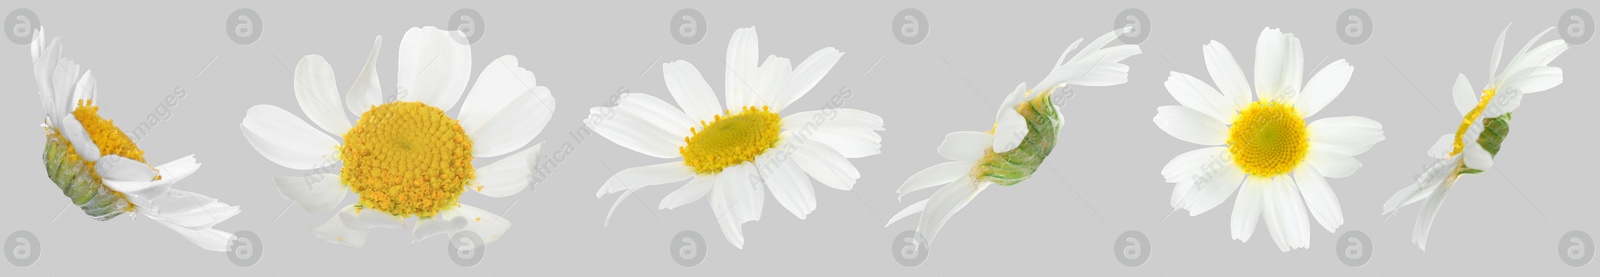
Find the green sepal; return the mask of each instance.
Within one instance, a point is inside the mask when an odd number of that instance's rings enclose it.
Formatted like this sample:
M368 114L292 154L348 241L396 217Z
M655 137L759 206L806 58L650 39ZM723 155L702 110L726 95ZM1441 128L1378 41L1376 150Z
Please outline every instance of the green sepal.
M1026 121L1029 131L1018 147L1004 153L994 153L990 150L980 162L982 178L1003 186L1011 186L1030 178L1054 148L1059 130L1061 117L1052 100L1054 88L1018 105L1017 110Z
M1499 153L1503 140L1508 136L1510 131L1509 122L1512 118L1512 113L1507 113L1498 117L1483 119L1484 123L1484 130L1478 137L1477 143L1490 153L1492 158Z

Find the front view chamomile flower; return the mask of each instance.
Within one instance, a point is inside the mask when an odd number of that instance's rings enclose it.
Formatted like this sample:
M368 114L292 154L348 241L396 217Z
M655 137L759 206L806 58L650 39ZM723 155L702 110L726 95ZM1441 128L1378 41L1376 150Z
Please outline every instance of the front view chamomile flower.
M607 222L617 206L636 191L646 187L689 180L685 185L665 196L659 209L670 209L694 202L708 195L711 208L726 239L736 247L742 248L745 240L741 227L744 222L759 220L764 206L765 190L769 189L782 207L802 219L817 207L811 178L835 189L850 190L861 175L849 160L880 153L880 136L875 132L883 130L881 117L864 111L828 106L823 110L799 112L781 116L781 112L812 89L832 68L844 54L830 47L819 50L794 67L787 58L769 56L758 65L757 31L752 27L735 30L726 53L725 78L726 107L719 104L712 88L693 65L682 60L663 64L665 84L678 107L650 95L634 93L623 94L615 107L595 107L585 124L605 138L626 148L658 158L682 160L622 170L606 181L597 193L597 197L622 192L607 214Z
M296 64L293 85L298 106L319 130L280 107L260 104L249 109L240 127L251 145L270 161L295 170L316 170L314 175L274 178L281 193L311 213L339 212L313 232L329 242L358 247L364 245L371 228L411 228L413 243L434 235L470 231L489 244L507 232L511 222L493 213L458 202L467 189L492 197L509 197L528 187L540 145L524 148L546 125L552 116L554 101L548 88L536 85L533 73L519 66L516 56L502 56L484 67L455 118L447 115L466 89L472 71L471 50L459 32L427 27L409 29L400 42L396 101L383 103L375 65L383 38L376 38L365 64L341 102L331 66L320 55L307 55ZM481 167L475 167L475 158L490 158L517 152ZM359 196L355 205L339 206L350 190ZM360 116L353 124L345 110Z
M35 34L31 47L33 66L39 95L45 111L44 132L46 136L43 159L48 176L70 200L92 218L104 221L125 213L141 215L178 233L197 246L209 251L225 251L233 237L231 233L215 230L213 226L240 213L239 207L219 202L213 198L175 188L177 182L195 173L200 165L192 155L153 167L147 161L144 153L129 136L107 119L101 117L96 101L98 90L97 82L91 71L83 71L81 77L78 64L62 56L63 48L59 38L48 40L42 29Z
M1481 94L1475 93L1464 74L1459 73L1452 90L1454 103L1463 117L1452 133L1441 136L1426 154L1434 159L1414 183L1396 192L1383 206L1383 214L1392 214L1399 207L1426 200L1415 223L1412 240L1418 247L1425 250L1432 224L1446 195L1462 175L1483 173L1493 167L1493 158L1501 150L1502 143L1509 133L1513 110L1520 106L1523 95L1544 91L1563 83L1562 69L1547 65L1569 48L1563 40L1552 40L1535 46L1536 42L1555 28L1551 27L1533 37L1509 62L1503 71L1499 66L1506 33L1502 32L1496 42L1491 57L1490 81L1483 88Z
M911 176L897 191L901 198L916 191L942 185L930 198L912 204L896 214L889 220L888 225L916 213L923 213L916 229L922 240L930 243L949 219L990 185L1011 186L1026 180L1038 169L1056 145L1057 137L1063 122L1060 111L1052 99L1055 92L1067 85L1096 86L1109 86L1127 83L1129 66L1120 62L1130 57L1142 53L1138 45L1106 46L1124 32L1119 30L1105 34L1091 42L1075 55L1067 57L1083 40L1079 39L1071 44L1062 54L1048 75L1030 90L1025 83L1019 84L1005 99L995 117L995 124L989 132L959 131L947 134L937 150L940 155L950 160L927 168Z
M1343 223L1342 208L1326 179L1351 176L1362 165L1353 157L1365 152L1384 138L1381 123L1357 116L1323 118L1307 123L1307 119L1323 109L1345 89L1354 68L1342 59L1333 61L1302 84L1304 62L1300 41L1292 35L1267 27L1259 37L1253 66L1255 101L1251 100L1251 85L1227 48L1214 40L1202 48L1206 68L1216 87L1187 74L1173 72L1164 86L1182 106L1161 106L1153 121L1165 132L1179 139L1208 147L1181 154L1171 160L1161 171L1166 181L1176 184L1169 203L1176 209L1186 209L1192 217L1213 209L1237 192L1230 227L1233 239L1249 241L1259 220L1264 219L1267 230L1281 251L1310 247L1310 218L1332 233Z

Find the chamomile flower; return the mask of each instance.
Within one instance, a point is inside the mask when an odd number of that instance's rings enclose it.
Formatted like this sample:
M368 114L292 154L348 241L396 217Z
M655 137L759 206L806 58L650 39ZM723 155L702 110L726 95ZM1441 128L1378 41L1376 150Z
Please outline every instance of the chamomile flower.
M1293 35L1267 27L1259 36L1253 68L1255 100L1251 101L1251 85L1227 48L1215 40L1202 47L1206 68L1216 87L1187 74L1172 72L1164 87L1182 105L1160 107L1153 121L1165 132L1181 140L1210 147L1183 153L1171 160L1161 171L1166 181L1176 184L1169 203L1176 209L1186 209L1192 217L1213 209L1237 192L1231 219L1231 234L1234 239L1248 241L1262 218L1280 251L1310 247L1310 218L1332 233L1343 223L1342 208L1326 179L1351 176L1362 165L1353 157L1365 152L1384 138L1381 124L1370 119L1354 116L1323 118L1307 123L1309 118L1324 108L1345 89L1354 68L1342 59L1331 62L1302 85L1303 57L1300 41Z
M1465 75L1459 73L1452 90L1454 103L1463 117L1454 133L1441 136L1427 153L1433 160L1412 184L1400 190L1384 204L1383 214L1391 214L1399 207L1426 200L1414 226L1412 241L1420 248L1425 250L1431 226L1447 193L1463 175L1483 173L1493 167L1493 158L1501 149L1503 141L1509 133L1513 110L1519 106L1524 95L1548 90L1562 83L1563 77L1561 68L1547 66L1552 61L1569 47L1563 40L1551 40L1535 46L1536 42L1555 28L1548 28L1531 39L1509 62L1503 71L1499 66L1506 33L1509 27L1500 34L1492 51L1491 59L1490 80L1479 93L1475 93Z
M96 101L98 85L92 71L79 72L79 65L63 56L63 48L59 38L49 39L40 28L31 44L33 67L39 95L45 111L44 131L46 138L43 158L48 176L70 200L92 218L104 221L125 213L141 215L178 233L197 246L209 251L226 251L233 234L213 229L215 225L240 213L239 207L222 203L213 198L175 188L177 182L195 173L200 165L192 155L153 167L147 161L144 153L129 136L107 119L100 116Z
M708 195L711 208L726 239L736 247L742 248L745 240L741 225L746 222L759 220L764 206L765 191L769 188L781 206L802 220L817 207L811 178L835 189L850 190L861 175L849 160L880 153L882 118L869 112L830 106L822 110L798 112L782 117L781 112L807 93L830 71L843 54L831 47L819 50L794 67L787 58L769 56L758 66L758 43L756 30L752 27L735 30L727 51L725 76L726 106L720 105L711 87L692 64L681 60L663 64L665 84L678 107L650 95L634 93L623 94L615 107L595 107L585 124L605 138L626 148L657 158L682 160L626 169L615 174L602 185L596 197L621 192L606 217L607 224L616 207L636 191L646 187L689 180L686 184L664 197L658 208L670 209L694 202Z
M958 131L947 134L937 150L940 155L951 161L932 166L910 176L897 191L901 197L920 190L942 185L930 198L912 204L893 216L886 226L913 214L923 213L916 230L924 241L931 242L949 219L958 211L967 205L982 191L991 185L1011 186L1029 179L1053 150L1063 121L1059 109L1052 100L1056 91L1068 85L1095 86L1109 86L1127 83L1129 66L1120 62L1130 57L1142 53L1138 45L1106 46L1124 32L1120 30L1105 34L1091 42L1069 59L1068 55L1084 40L1077 39L1063 52L1048 75L1030 90L1025 82L1018 85L1005 99L995 117L995 124L989 132Z
M527 188L540 145L521 150L547 125L556 104L548 88L536 85L533 73L519 66L516 56L503 56L485 66L454 118L446 114L464 94L471 71L471 49L459 32L425 27L409 29L400 42L396 101L383 103L375 65L382 38L376 38L365 64L341 102L330 64L319 55L304 56L296 65L293 83L298 105L316 127L277 106L259 105L249 108L240 128L256 151L274 163L296 170L317 170L315 175L274 178L281 193L309 212L338 214L312 231L331 243L362 247L372 228L411 228L413 243L434 235L471 231L490 244L510 229L510 222L493 213L459 202L464 191L471 190L490 197L509 197ZM506 156L485 166L475 168L475 159ZM358 195L355 205L339 205L350 190ZM345 109L360 116L353 124L348 118Z

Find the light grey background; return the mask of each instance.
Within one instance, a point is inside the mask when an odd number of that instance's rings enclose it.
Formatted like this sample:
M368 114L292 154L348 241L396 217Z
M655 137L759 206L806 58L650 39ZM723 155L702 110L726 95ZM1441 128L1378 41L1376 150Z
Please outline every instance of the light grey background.
M0 88L14 99L0 104L4 175L13 177L0 201L0 232L30 230L43 241L42 260L27 269L0 264L0 276L181 273L271 276L299 272L319 274L662 275L997 275L1168 275L1204 273L1355 275L1595 275L1597 266L1570 268L1555 257L1556 240L1571 229L1600 234L1594 154L1598 40L1573 48L1552 64L1565 69L1565 84L1527 98L1493 173L1463 178L1438 218L1428 252L1409 243L1416 206L1385 223L1380 204L1419 172L1430 144L1459 123L1448 91L1457 73L1466 73L1480 87L1487 78L1487 57L1498 31L1515 21L1506 43L1512 52L1575 4L1599 13L1600 6L1587 1L1514 1L1489 5L1374 1L1175 3L1168 1L992 1L960 3L897 1L806 1L759 3L636 1L617 3L409 3L329 1L153 4L19 0L0 3L0 13L26 7L36 12L52 35L63 36L68 56L96 73L104 115L127 130L151 113L176 86L189 94L139 145L158 163L195 153L205 166L182 186L243 207L245 212L218 228L255 231L265 241L265 258L253 268L237 268L222 254L199 250L158 225L121 218L97 223L74 209L42 173L39 108L26 45L0 44ZM332 216L290 208L271 183L271 176L305 174L275 165L253 151L237 129L247 107L275 104L298 114L291 87L292 66L304 54L321 54L335 67L341 91L350 85L376 34L385 39L378 66L385 93L393 93L398 42L407 27L445 24L449 14L470 7L484 15L487 34L473 47L474 74L498 55L517 55L560 103L552 122L538 138L550 151L569 141L583 117L621 87L667 99L658 64L681 59L697 64L720 95L723 71L718 67L733 29L758 25L762 57L772 53L798 61L821 47L836 47L848 54L793 111L818 108L843 86L855 92L844 106L879 113L886 122L881 155L853 160L863 175L853 192L818 188L818 210L800 221L770 201L762 220L744 225L748 239L743 251L726 244L705 201L667 212L653 208L677 184L647 189L621 205L608 228L601 225L613 196L598 201L591 195L616 170L663 162L596 137L584 142L537 191L499 200L469 193L462 201L493 211L506 211L514 226L477 267L463 269L449 261L440 237L412 244L407 231L376 230L364 249L325 243L308 230ZM1206 78L1199 47L1211 39L1224 42L1249 69L1258 33L1270 25L1301 37L1308 62L1347 59L1358 69L1344 94L1318 117L1360 115L1383 122L1388 139L1358 158L1366 166L1352 177L1331 180L1348 220L1339 231L1361 230L1375 240L1375 256L1365 267L1347 268L1333 255L1336 235L1313 225L1311 249L1279 253L1263 228L1246 244L1228 239L1229 204L1201 216L1168 215L1171 185L1163 183L1158 171L1172 156L1199 147L1168 136L1151 122L1156 106L1177 104L1160 84L1174 70ZM934 149L948 131L989 129L996 104L1019 82L1037 82L1070 41L1110 31L1114 15L1127 8L1141 8L1151 17L1153 34L1142 45L1146 54L1130 58L1130 83L1115 87L1081 88L1065 107L1064 142L1030 182L988 190L950 222L929 259L918 268L902 267L890 255L891 238L913 224L881 225L903 206L893 191L909 175L941 160ZM252 8L264 17L264 37L253 45L237 46L222 32L225 16L239 8ZM1111 256L1113 239L1126 230L1142 230L1152 241L1153 257L1140 268L1124 267ZM666 254L670 237L684 230L699 231L708 241L708 258L696 268L681 268ZM917 46L902 45L887 31L893 14L916 7L929 16L931 36ZM697 8L708 20L708 35L697 45L681 45L666 32L670 15L683 8ZM1333 32L1336 15L1355 6L1373 16L1375 33L1364 45L1346 45Z

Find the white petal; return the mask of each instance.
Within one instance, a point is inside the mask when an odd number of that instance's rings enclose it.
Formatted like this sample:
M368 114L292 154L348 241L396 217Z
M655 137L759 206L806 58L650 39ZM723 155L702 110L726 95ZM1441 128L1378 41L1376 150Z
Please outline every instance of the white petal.
M1489 75L1491 79L1496 78L1502 56L1503 48L1506 34L1510 28L1510 23L1502 31L1497 39L1492 52L1490 64L1490 70Z
M1418 175L1413 183L1402 189L1390 197L1383 206L1383 214L1390 214L1402 206L1426 199L1436 192L1435 188L1448 182L1454 182L1458 174L1457 170L1461 165L1461 160L1459 156L1453 156L1447 159L1438 160L1429 165L1424 172Z
M1177 183L1187 181L1191 181L1195 175L1203 173L1204 169L1212 167L1223 166L1231 166L1224 163L1226 160L1219 156L1227 153L1227 147L1207 147L1186 152L1175 157L1166 164L1162 170L1162 174L1166 181L1172 183Z
M1563 83L1563 70L1560 68L1547 66L1534 68L1530 70L1516 73L1524 76L1512 79L1501 88L1504 90L1518 90L1524 93L1533 93L1545 91L1555 87Z
M533 182L532 177L538 164L538 158L542 148L542 142L511 155L505 157L489 165L477 169L475 182L477 185L476 189L479 193L493 197L507 197L523 191Z
M463 129L473 141L473 155L479 157L493 157L508 153L526 145L546 127L554 111L556 103L548 88L535 85L534 74L519 66L515 56L501 56L486 67L463 104L459 119Z
M1190 216L1196 216L1216 207L1227 200L1241 185L1248 176L1246 173L1234 166L1226 166L1215 169L1216 171L1206 175L1205 179L1195 180L1199 190L1189 195L1189 199L1179 202L1185 205L1184 209L1189 210Z
M1307 126L1314 148L1319 148L1352 156L1365 153L1378 143L1386 138L1383 134L1382 125L1376 121L1363 117L1353 116L1323 118L1312 122Z
M651 186L682 181L695 176L694 170L679 161L631 168L620 171L608 179L596 193L596 198L621 191L625 193L616 200L608 212L606 221L608 225L610 218L616 207L636 190Z
M1309 248L1309 218L1307 218L1305 205L1293 181L1288 178L1279 177L1274 179L1265 188L1263 196L1263 216L1270 232L1280 251L1286 252L1292 249Z
M931 244L942 228L955 213L962 209L973 200L973 198L992 183L963 178L955 183L945 186L933 194L927 201L917 231L921 235Z
M439 219L451 222L453 226L459 226L454 230L448 233L452 236L461 231L471 231L482 239L484 244L490 244L504 236L511 226L511 222L496 214L463 203L454 208L441 211Z
M406 223L402 218L374 209L359 209L353 206L349 206L339 212L338 216L344 226L349 228L356 229L391 228L406 228Z
M707 177L697 176L684 185L663 197L660 204L659 209L674 209L683 205L695 202L702 198L711 191L714 184L714 177Z
M1202 48L1208 72L1218 89L1235 108L1246 107L1251 99L1251 88L1241 68L1229 50L1221 43L1214 40Z
M895 214L891 218L885 225L885 227L889 226L898 221L911 215L916 214L921 212L925 209L928 199L925 199L920 201L913 203Z
M293 83L296 99L301 109L313 123L330 133L336 135L344 135L351 127L351 123L344 113L344 106L339 98L333 69L324 58L318 55L308 55L300 59L295 69Z
M75 116L69 115L62 117L61 127L60 132L68 141L73 147L76 153L82 158L89 161L97 161L101 156L100 150L95 142L90 137L83 125L77 120Z
M1259 36L1256 48L1254 71L1254 81L1256 93L1258 100L1282 100L1293 99L1284 97L1289 93L1283 85L1284 73L1288 57L1285 36L1280 30L1273 28L1265 28Z
M1494 164L1493 157L1490 153L1479 144L1474 142L1465 144L1463 155L1465 160L1465 164L1468 168L1480 170L1488 170L1492 168Z
M854 109L835 108L795 113L784 117L781 122L785 139L791 138L803 142L814 140L833 148L848 158L859 158L881 153L881 136L875 132L884 130L882 117L871 113Z
M644 154L660 158L672 158L681 156L678 148L686 145L685 138L690 137L690 127L700 128L697 124L693 124L688 117L665 102L650 95L634 93L622 94L616 107L595 107L590 110L590 115L585 121L586 125L602 136L619 145Z
M451 110L463 93L471 73L471 49L464 36L458 31L441 30L431 26L419 28L410 28L402 38L398 51L399 55L397 83L398 95L399 100L421 102L443 110Z
M790 160L778 157L779 153L771 153L758 156L756 163L757 168L765 180L765 184L779 204L796 216L801 219L805 219L807 215L816 209L816 196L809 177L800 167Z
M313 233L318 237L330 243L341 244L354 247L362 247L368 238L369 230L364 228L360 229L348 228L343 224L339 215L335 215L320 226L313 229ZM353 205L347 207L343 210L348 210L353 211Z
M1521 78L1526 75L1528 70L1541 67L1547 67L1549 63L1569 48L1564 40L1550 40L1534 48L1535 43L1546 34L1555 28L1551 26L1532 38L1517 55L1513 57L1506 67L1493 83L1491 87L1500 87L1512 83L1516 83L1515 79Z
M765 181L758 173L754 165L749 163L731 166L719 173L715 185L726 190L732 215L746 222L759 220L761 218L766 196L765 187L760 184Z
M162 197L170 194L173 185L196 172L201 165L191 155L161 165L154 168L154 172L160 175L159 181L153 176L148 178L134 177L141 181L109 179L102 179L103 183L111 189L127 195L136 205L151 206ZM130 160L124 160L119 163L134 167L149 167L146 165ZM112 159L121 158L112 154L101 160L99 164L103 164Z
M1088 44L1074 56L1064 62L1059 62L1051 71L1033 90L1042 91L1065 84L1070 85L1093 86L1108 86L1126 83L1130 66L1120 63L1125 59L1143 53L1138 45L1122 45L1105 47L1123 33L1121 29L1108 32ZM1069 47L1068 51L1075 47L1075 42L1073 47Z
M1181 106L1163 106L1158 108L1158 112L1153 121L1164 131L1170 135L1181 140L1202 145L1213 146L1225 144L1228 137L1228 128L1223 122L1187 107Z
M729 199L729 188L723 186L721 178L714 178L715 184L711 186L711 199L709 200L712 212L718 222L725 239L737 248L742 249L744 242L744 237L741 225L745 221L734 215L732 204Z
M1343 59L1339 59L1329 64L1313 75L1305 85L1298 98L1295 108L1300 111L1303 116L1308 117L1315 114L1325 107L1341 94L1346 87L1353 73L1354 68Z
M679 60L674 62L666 63L662 67L666 87L678 105L692 121L709 120L714 116L723 112L712 88L707 82L696 67L686 61Z
M154 179L158 174L155 169L148 165L137 161L113 154L102 157L95 165L95 172L103 179L127 181L149 181Z
M905 181L897 190L900 200L906 195L916 191L953 182L969 173L975 164L973 161L952 161L938 164L922 170L914 174Z
M1234 202L1234 207L1230 222L1230 231L1233 239L1243 242L1247 242L1253 235L1261 216L1263 201L1263 191L1269 184L1262 182L1262 179L1256 178L1248 178L1245 183L1238 191L1238 195Z
M1313 147L1306 156L1305 163L1316 168L1319 173L1328 178L1341 178L1350 176L1363 165L1353 157L1346 154L1328 150L1320 149Z
M754 107L766 107L771 108L780 96L782 90L786 88L792 76L793 67L790 61L786 58L779 57L775 55L769 55L758 68L758 77L754 77L754 81L747 80L755 88L754 93L760 106L750 105Z
M1024 82L1015 87L1013 92L1009 93L1000 105L1002 108L997 111L996 117L997 121L1006 110L1009 110L1003 107L1011 107L1013 108L1017 106L1028 99L1025 98L1030 91L1026 88L1026 83ZM1014 109L1008 109L1013 111Z
M947 159L957 161L975 161L985 156L993 142L994 137L987 133L970 131L957 131L947 134L937 149L939 154Z
M382 95L380 79L377 74L376 69L376 63L382 43L382 36L377 36L362 69L349 89L346 93L345 105L348 110L353 113L359 115L363 114L374 106L382 104Z
M1002 153L1007 152L1019 146L1029 132L1026 120L1014 109L1010 107L1003 107L994 130L994 134L992 142L992 151L995 153Z
M1427 155L1431 157L1440 159L1445 158L1451 154L1449 153L1453 150L1455 138L1454 133L1442 135L1427 151Z
M778 91L776 101L772 103L774 111L781 111L813 89L834 66L844 54L831 47L826 47L815 52L797 65L792 74L792 79L788 81L786 87Z
M1470 113L1471 110L1475 109L1480 100L1476 93L1472 88L1467 78L1464 74L1459 74L1452 88L1452 95L1454 104L1460 113L1464 116Z
M1168 92L1182 105L1213 118L1221 122L1231 122L1238 113L1235 105L1222 94L1202 81L1192 76L1177 72L1171 72L1164 85Z
M1426 246L1433 222L1436 218L1440 208L1451 186L1445 185L1435 187L1431 197L1424 205L1419 213L1416 223L1414 226L1412 241L1417 244L1420 249L1426 250Z
M747 27L736 30L730 40L726 55L725 76L726 109L733 110L759 103L758 96L754 90L757 84L758 70L757 63L759 58L758 53L758 37L754 27Z
M187 228L170 223L156 218L154 221L178 233L189 241L205 250L219 252L223 252L228 251L228 245L233 241L234 236L230 233L209 228Z
M86 70L81 77L77 80L76 84L73 88L72 100L72 104L92 102L97 96L97 81L92 73L92 70Z
M269 105L255 105L248 110L241 127L246 138L255 149L265 157L275 163L292 169L307 170L329 166L338 162L339 143L332 138L320 132L283 109Z
M1314 219L1329 232L1333 232L1344 223L1341 205L1336 195L1327 182L1314 168L1307 166L1302 166L1294 170L1293 177L1306 205Z
M280 193L285 197L297 204L307 212L316 214L329 213L334 211L349 192L341 183L340 176L335 174L314 174L303 176L275 176L274 179Z
M837 151L820 143L814 141L801 144L792 144L797 148L793 154L794 161L810 176L830 187L841 190L851 190L860 176L859 172L850 161Z

